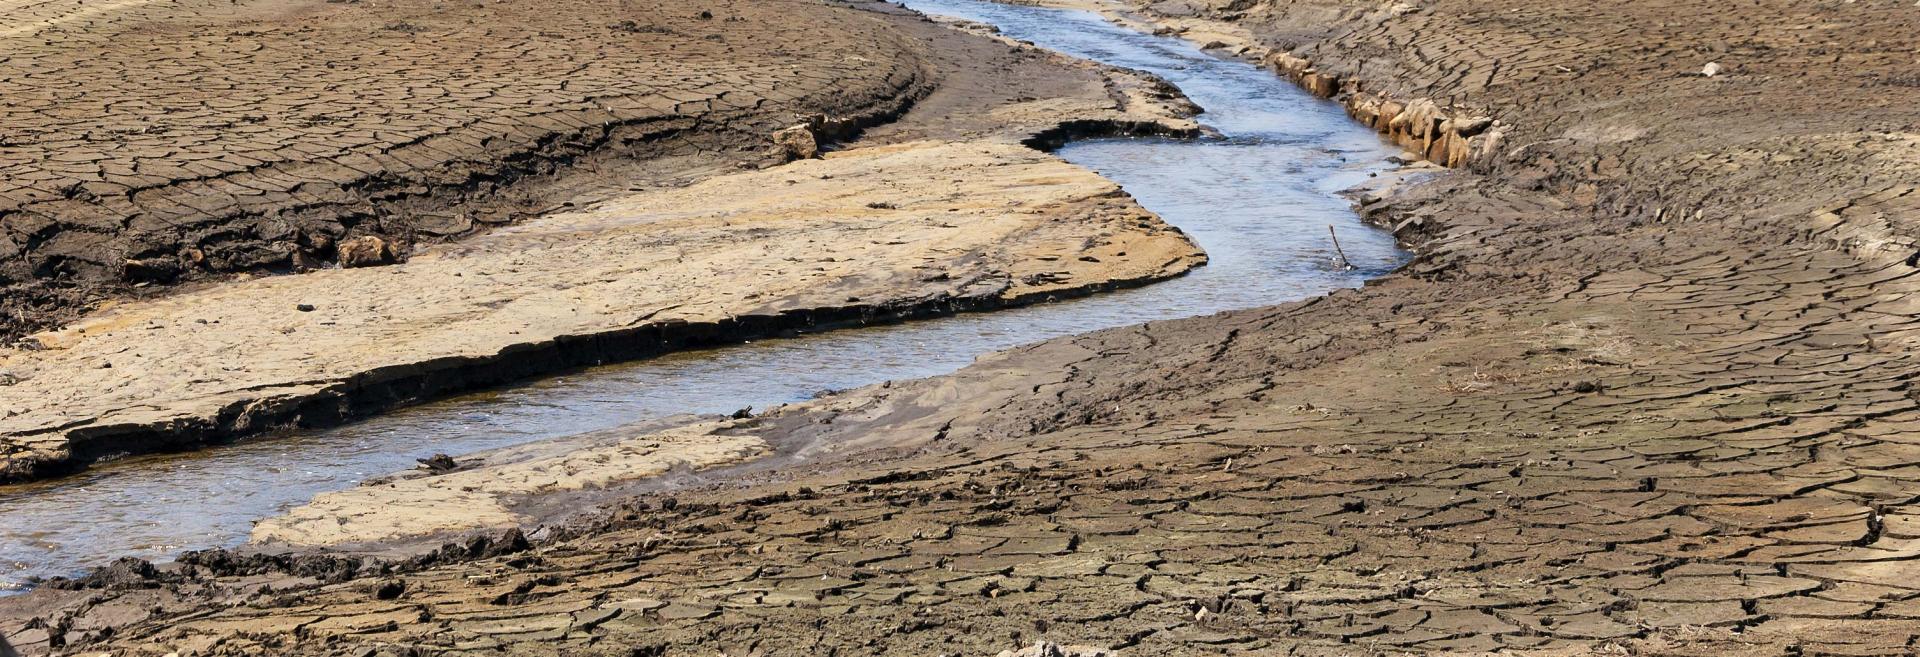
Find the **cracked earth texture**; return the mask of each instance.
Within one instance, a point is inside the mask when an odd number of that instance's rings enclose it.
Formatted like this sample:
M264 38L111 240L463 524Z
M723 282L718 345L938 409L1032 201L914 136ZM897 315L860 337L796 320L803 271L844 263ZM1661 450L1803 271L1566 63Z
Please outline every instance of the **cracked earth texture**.
M1915 401L1913 225L1920 199L1911 55L1920 47L1920 19L1906 3L1776 2L1484 3L1444 0L1398 6L1307 0L1148 7L1173 25L1215 20L1384 92L1500 117L1512 130L1500 155L1366 207L1423 248L1417 261L1375 285L1301 303L1099 332L998 354L952 376L866 388L764 416L739 431L789 454L831 444L833 456L735 484L642 497L516 553L447 563L374 566L308 589L319 568L211 565L146 577L129 565L78 588L0 603L0 630L31 652L56 637L76 652L364 655L991 654L1041 639L1158 655L1456 653L1732 655L1913 655L1920 630L1920 401ZM1710 60L1726 68L1716 77L1692 75Z
M602 163L617 182L617 163L641 157L764 146L766 132L816 113L842 118L890 116L926 90L924 45L875 16L804 2L662 2L649 0L530 2L429 1L232 3L225 0L5 0L0 12L0 216L0 336L13 336L72 317L87 305L149 284L208 278L221 273L325 267L342 239L373 233L407 244L438 241L556 206Z
M917 102L918 110L877 129L854 150L768 172L731 174L710 156L664 157L611 170L595 165L567 172L570 177L613 181L616 171L645 173L619 182L663 189L599 190L552 213L462 243L417 249L408 263L242 280L105 306L58 329L32 334L21 348L0 347L0 482L36 479L77 469L102 456L185 449L290 425L317 426L536 373L793 330L1024 304L1172 277L1205 260L1190 243L1096 175L1014 143L1074 122L1173 132L1194 131L1188 104L1155 80L943 28L915 16L842 9L833 14L880 22L893 40L916 45L895 54L923 65L924 87L898 90L911 98L850 96L834 102ZM746 152L762 156L770 150L766 132L736 134ZM705 84L695 75L662 96L698 95ZM856 120L836 115L815 125L823 134ZM757 120L794 122L775 113ZM741 97L723 85L712 93Z
M435 246L402 266L326 271L237 282L95 313L56 332L36 334L44 349L0 352L0 364L19 379L0 393L0 481L37 478L84 466L101 454L178 450L286 425L322 425L537 372L807 328L1019 305L1173 277L1205 262L1197 247L1100 176L1016 144L911 142L900 145L855 149L763 171L717 176L688 187L613 198L588 210L550 215L454 245Z

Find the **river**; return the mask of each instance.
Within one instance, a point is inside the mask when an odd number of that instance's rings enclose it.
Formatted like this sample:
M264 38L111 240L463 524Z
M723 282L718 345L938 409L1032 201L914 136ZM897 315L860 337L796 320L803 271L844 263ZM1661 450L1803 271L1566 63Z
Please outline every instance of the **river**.
M1087 12L953 0L907 0L910 8L997 25L1007 36L1087 59L1155 73L1175 84L1206 111L1199 119L1225 136L1194 140L1154 138L1100 139L1069 143L1056 154L1119 182L1145 206L1188 233L1208 252L1211 264L1181 278L1138 289L1019 309L749 343L582 371L412 408L333 429L272 435L191 453L121 459L63 479L0 489L0 589L18 588L31 577L67 575L124 555L163 560L180 551L243 543L253 522L368 477L408 468L419 456L479 451L686 413L716 413L804 400L818 391L949 373L985 353L1020 344L1120 325L1276 304L1355 286L1398 267L1407 258L1387 232L1363 224L1338 192L1390 167L1386 157L1398 153L1327 101L1314 98L1262 68L1204 53L1186 41L1132 31ZM1336 266L1329 225L1354 269Z

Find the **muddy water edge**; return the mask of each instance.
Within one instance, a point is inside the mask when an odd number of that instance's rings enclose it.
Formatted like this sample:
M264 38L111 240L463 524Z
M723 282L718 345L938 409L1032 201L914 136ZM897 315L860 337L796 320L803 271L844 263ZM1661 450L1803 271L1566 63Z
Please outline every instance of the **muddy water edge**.
M1083 140L1059 148L1056 154L1118 182L1144 206L1190 234L1208 253L1211 264L1185 277L1139 289L1008 311L763 341L587 370L495 391L456 398L333 429L276 435L194 453L132 458L101 464L75 477L0 489L0 591L23 588L35 578L70 574L124 556L163 560L182 550L237 545L245 540L253 523L323 493L413 465L414 459L436 453L469 453L689 413L721 413L803 400L820 391L951 372L983 353L1045 339L1133 323L1275 304L1359 285L1400 265L1406 257L1387 232L1363 224L1339 192L1387 169L1394 150L1331 102L1319 100L1263 69L1206 54L1185 41L1120 28L1091 13L960 0L908 0L911 9L995 25L1004 35L1075 56L1154 73L1175 84L1206 111L1198 119L1223 135L1198 141L1152 138ZM1330 226L1353 269L1337 266Z

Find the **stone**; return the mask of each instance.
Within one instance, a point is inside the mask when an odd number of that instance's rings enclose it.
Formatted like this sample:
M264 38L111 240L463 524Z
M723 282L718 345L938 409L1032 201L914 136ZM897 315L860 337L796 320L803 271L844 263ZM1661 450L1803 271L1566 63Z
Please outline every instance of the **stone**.
M459 469L459 463L449 455L442 453L438 453L428 458L416 459L423 469L436 474L451 472Z
M1311 71L1304 74L1299 82L1308 91L1316 96L1323 98L1329 98L1338 94L1340 89L1340 76L1333 74L1315 71Z
M810 126L804 124L793 126L776 131L772 136L776 154L786 161L812 159L818 155L819 147L817 139Z
M338 249L338 261L343 268L353 268L377 266L390 264L395 261L394 249L383 239L376 236L363 236L341 242Z
M1471 137L1481 133L1493 124L1492 119L1487 117L1474 117L1470 118L1458 118L1449 120L1447 129L1462 137Z

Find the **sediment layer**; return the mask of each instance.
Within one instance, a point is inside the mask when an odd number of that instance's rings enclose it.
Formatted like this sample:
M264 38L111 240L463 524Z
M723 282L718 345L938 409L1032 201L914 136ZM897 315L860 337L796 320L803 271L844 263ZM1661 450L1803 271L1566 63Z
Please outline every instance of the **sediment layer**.
M259 584L317 581L291 570L208 569L96 580L106 591L46 592L0 604L15 637L134 652L337 654L426 651L523 654L840 653L989 653L1042 639L1157 655L1459 653L1724 655L1910 654L1920 642L1920 513L1912 310L1920 109L1897 102L1920 41L1920 19L1901 3L1618 3L1304 2L1158 3L1147 9L1189 35L1241 34L1387 99L1429 99L1447 116L1494 117L1509 127L1503 145L1461 170L1365 206L1424 247L1415 263L1367 288L1296 304L1100 332L1001 353L951 376L865 389L772 414L731 432L772 446L831 445L833 457L744 484L641 498L520 554L390 572L372 568L307 589L260 592Z
M650 175L618 179L623 186L657 184L657 193L602 192L591 210L559 212L456 245L425 248L399 266L330 270L226 283L160 298L112 304L62 328L33 335L0 354L0 483L71 472L101 457L192 448L284 427L321 426L457 392L553 371L777 334L1006 307L1138 284L1175 275L1204 260L1190 243L1097 176L1017 145L1069 125L1085 130L1194 133L1191 105L1160 81L934 25L921 16L835 9L884 26L890 36L871 54L914 61L919 82L887 95L856 90L834 103L871 102L869 110L795 118L759 102L749 117L801 124L808 144L873 128L861 145L886 146L790 166L792 172L732 175L682 190L686 182L738 170L729 160L695 156L629 163L616 169L576 162L561 177L597 180L642 170ZM731 147L749 155L743 163L761 167L773 148L767 133L732 135ZM921 107L903 118L892 113L911 102ZM712 21L695 16L675 19L702 26Z
M914 142L848 151L760 172L721 176L681 189L633 195L422 252L401 266L327 271L233 283L93 314L57 332L35 335L39 349L9 353L1 363L16 379L0 389L0 405L13 410L0 424L0 476L21 480L77 467L100 455L184 448L280 426L325 424L445 394L542 372L768 335L1028 303L1175 276L1205 260L1194 245L1097 175L1017 144Z
M0 198L0 338L70 319L99 300L232 272L301 270L329 266L343 240L376 234L404 251L536 214L584 190L625 188L627 162L666 155L763 148L766 133L809 115L827 115L846 125L893 116L932 87L923 44L876 17L813 4L746 2L681 3L331 2L316 0L237 4L223 0L87 3L58 0L0 4L9 25L0 31Z

